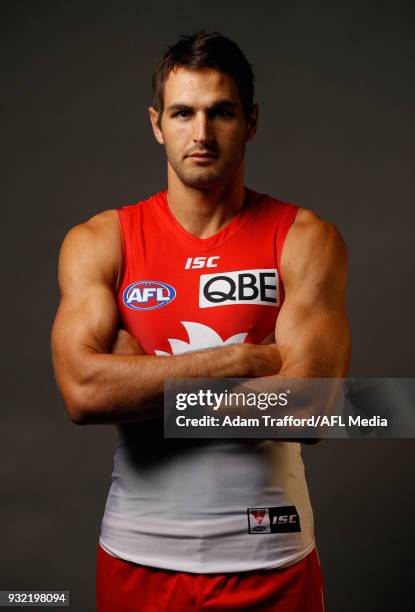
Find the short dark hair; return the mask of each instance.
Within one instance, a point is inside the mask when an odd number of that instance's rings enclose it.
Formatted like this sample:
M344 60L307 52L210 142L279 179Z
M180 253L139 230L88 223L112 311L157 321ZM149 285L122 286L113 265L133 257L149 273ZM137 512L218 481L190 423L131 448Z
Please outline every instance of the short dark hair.
M153 92L153 106L159 114L159 122L164 109L164 85L171 71L180 68L188 68L192 69L211 68L221 71L233 77L238 89L244 113L248 120L252 110L254 93L254 76L251 65L235 42L218 32L206 32L202 30L192 35L181 36L177 43L169 47L154 71L152 80Z

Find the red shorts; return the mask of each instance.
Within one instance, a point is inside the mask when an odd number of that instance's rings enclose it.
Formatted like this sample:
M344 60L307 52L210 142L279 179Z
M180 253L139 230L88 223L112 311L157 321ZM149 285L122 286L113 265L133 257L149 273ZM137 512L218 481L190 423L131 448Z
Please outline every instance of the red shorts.
M324 612L322 576L317 553L315 549L302 560L287 568L236 573L216 574L197 574L178 572L139 565L113 557L100 546L98 547L96 584L97 590L97 612L198 612L202 610L220 612L232 611L259 612Z

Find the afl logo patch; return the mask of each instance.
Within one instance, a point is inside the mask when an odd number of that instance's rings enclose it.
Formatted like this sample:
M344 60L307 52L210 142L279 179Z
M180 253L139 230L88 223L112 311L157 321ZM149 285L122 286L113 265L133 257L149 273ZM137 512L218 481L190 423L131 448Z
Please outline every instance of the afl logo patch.
M171 302L176 296L176 291L171 285L158 281L137 281L127 286L123 293L123 303L129 308L136 310L147 310L161 308Z

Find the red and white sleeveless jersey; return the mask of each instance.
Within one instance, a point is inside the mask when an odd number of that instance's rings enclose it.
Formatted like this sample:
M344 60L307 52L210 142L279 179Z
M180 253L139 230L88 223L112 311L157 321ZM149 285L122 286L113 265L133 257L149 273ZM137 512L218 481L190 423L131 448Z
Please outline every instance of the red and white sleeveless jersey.
M116 449L111 486L102 523L100 543L110 554L143 565L196 573L216 573L253 570L289 566L305 556L314 548L313 520L299 444L269 440L163 440L162 421L119 426L119 444ZM149 355L176 355L195 350L244 342L259 343L273 330L285 295L279 272L284 239L297 214L297 207L247 189L244 205L225 228L208 238L198 238L185 230L170 212L166 192L161 192L144 201L118 210L123 246L123 279L117 298L121 326L132 334Z

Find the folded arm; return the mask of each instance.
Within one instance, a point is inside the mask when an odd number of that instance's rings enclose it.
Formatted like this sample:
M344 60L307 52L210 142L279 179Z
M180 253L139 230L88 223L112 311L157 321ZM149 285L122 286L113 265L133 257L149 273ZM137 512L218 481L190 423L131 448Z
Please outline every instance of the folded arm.
M121 354L122 339L118 333L118 312L115 298L121 276L122 250L116 211L106 211L70 231L63 242L59 260L59 278L61 300L52 331L52 353L56 379L71 420L77 424L100 423L125 423L153 418L161 414L164 383L168 378L231 377L252 377L269 375L278 371L280 366L279 354L275 345L262 346L243 344L166 357L143 355L138 344L128 344L129 350Z

